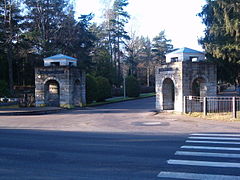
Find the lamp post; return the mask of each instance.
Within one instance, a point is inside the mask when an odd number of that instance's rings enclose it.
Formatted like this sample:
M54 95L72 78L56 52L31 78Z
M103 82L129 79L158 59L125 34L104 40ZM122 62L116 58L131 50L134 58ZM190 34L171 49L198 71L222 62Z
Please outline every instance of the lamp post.
M124 99L126 98L126 78L127 77L123 76L123 87Z
M125 100L126 97L126 78L128 71L128 69L126 63L123 62L123 69L122 67L123 73L123 94Z

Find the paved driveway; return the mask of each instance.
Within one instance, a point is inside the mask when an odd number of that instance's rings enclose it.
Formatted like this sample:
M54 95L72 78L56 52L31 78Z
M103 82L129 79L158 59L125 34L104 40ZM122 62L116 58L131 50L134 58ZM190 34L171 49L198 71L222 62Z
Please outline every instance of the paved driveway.
M211 120L204 120L199 118L195 118L172 113L161 113L156 116L154 112L155 106L155 97L135 100L95 107L75 110L68 110L61 113L36 116L0 116L0 128L24 129L47 130L56 130L84 132L98 132L121 133L155 134L162 133L179 133L181 134L199 132L238 132L240 129L240 123L236 122Z

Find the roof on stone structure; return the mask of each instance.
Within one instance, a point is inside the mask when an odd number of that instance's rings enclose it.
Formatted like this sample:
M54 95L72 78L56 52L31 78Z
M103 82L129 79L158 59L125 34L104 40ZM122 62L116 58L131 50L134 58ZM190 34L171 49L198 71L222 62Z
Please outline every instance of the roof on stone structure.
M175 54L182 53L186 53L197 54L195 53L200 54L198 53L204 54L204 52L198 51L190 48L184 47L183 48L179 48L173 51L174 52L167 53L170 54Z
M58 54L50 57L44 58L44 60L59 60L63 59L72 60L76 60L78 59L62 54Z

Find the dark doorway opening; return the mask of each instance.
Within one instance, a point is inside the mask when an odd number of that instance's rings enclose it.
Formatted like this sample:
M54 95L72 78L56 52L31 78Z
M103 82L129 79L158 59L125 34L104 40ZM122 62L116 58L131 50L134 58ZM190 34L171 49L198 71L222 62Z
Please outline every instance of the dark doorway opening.
M206 96L207 92L207 88L205 79L201 77L200 77L198 78L197 78L193 81L192 86L192 95L194 96L198 96L202 97Z
M163 82L162 93L163 91L163 110L174 110L175 94L174 84L172 80L170 78L166 78Z
M60 104L60 93L59 88L60 90L59 83L55 80L50 80L45 83L45 90L44 88L45 96L45 104L48 106L57 106L57 108Z

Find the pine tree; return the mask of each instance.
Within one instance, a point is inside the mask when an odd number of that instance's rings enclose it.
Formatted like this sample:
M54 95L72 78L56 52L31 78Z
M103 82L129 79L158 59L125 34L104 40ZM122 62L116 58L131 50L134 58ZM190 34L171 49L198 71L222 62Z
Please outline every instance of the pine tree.
M126 48L125 46L126 52L126 59L125 61L129 67L129 72L128 74L132 76L137 77L137 67L138 65L141 61L141 56L140 58L141 53L143 50L143 46L144 46L142 37L136 36L135 33L132 33L130 37L131 37L130 39L126 41Z
M14 51L16 46L18 42L18 38L21 33L21 22L24 18L20 15L20 11L21 12L19 8L20 4L16 1L12 0L1 0L0 3L0 46L3 51L1 52L0 53L2 53L2 56L6 57L8 66L8 82L9 86L10 94L13 95L13 87L14 83L13 76L13 64L15 57Z
M203 7L202 12L198 14L202 19L206 27L205 30L205 36L199 40L200 42L207 53L208 59L212 59L216 61L220 70L218 71L229 75L225 76L219 74L218 77L221 77L221 81L222 80L234 82L238 76L240 76L239 72L240 64L240 5L239 0L208 0L206 5Z
M150 86L151 78L154 77L155 77L155 64L153 59L152 46L151 40L147 37L148 38L142 37L141 36L141 40L143 44L142 52L141 50L140 55L140 57L141 61L146 69L146 80L148 88ZM153 82L152 83L153 85Z
M165 55L173 49L173 45L171 44L171 40L167 39L165 33L165 31L161 31L158 36L154 37L153 40L153 50L152 50L154 54L154 58L156 61L161 62L161 63L165 61Z
M78 20L75 20L75 14L74 9L72 5L69 0L25 0L28 9L28 13L26 17L26 27L28 27L25 34L27 38L31 44L32 51L33 53L41 56L41 58L59 53L67 54L67 55L75 57L79 60L79 66L84 66L88 70L91 65L91 60L89 55L95 39L92 33L88 30L90 23L91 18L92 20L92 15L83 15L78 18Z
M32 43L32 47L36 54L40 54L43 56L48 56L53 54L55 50L56 44L56 37L64 19L66 18L65 10L66 6L66 1L64 0L25 0L25 3L27 7L28 11L28 13L26 17L25 16L26 22L26 26L28 34L29 39L31 39Z
M113 63L111 60L111 56L108 50L108 47L107 34L103 25L98 26L95 24L93 24L90 28L91 32L95 35L96 39L95 44L94 42L94 47L92 50L91 54L94 65L94 68L93 68L91 73L95 75L97 78L97 76L101 76L106 78L109 80L110 84L114 84L115 76L114 68Z
M123 10L128 4L128 0L115 0L113 4L112 9L108 9L106 12L106 20L105 24L107 28L108 36L108 48L112 58L113 63L115 64L116 72L116 84L118 87L121 83L121 59L123 52L124 41L128 39L129 39L128 33L125 30L125 26L128 21L130 17L127 11Z

